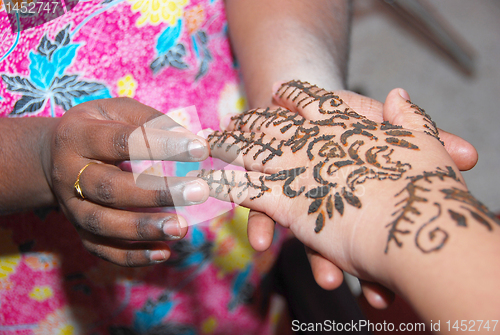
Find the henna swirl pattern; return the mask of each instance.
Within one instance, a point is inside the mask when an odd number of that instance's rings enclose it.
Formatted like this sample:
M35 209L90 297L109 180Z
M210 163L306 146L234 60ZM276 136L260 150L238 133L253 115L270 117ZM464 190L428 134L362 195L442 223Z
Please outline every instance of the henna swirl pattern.
M296 103L300 109L317 102L319 112L325 119L308 120L296 112L281 108L273 109L256 109L248 111L233 118L233 131L214 132L207 138L213 152L224 147L226 152L236 146L238 155L249 156L265 165L286 153L305 154L312 167L304 166L281 170L263 178L259 187L260 191L256 197L260 197L271 188L265 183L281 180L284 195L290 198L303 196L311 200L308 211L310 215L316 215L315 231L320 233L327 219L332 219L335 211L342 216L346 206L361 208L362 204L356 193L356 187L369 179L386 180L398 180L411 168L411 164L391 159L395 148L419 150L418 146L410 142L413 134L387 122L379 124L357 113L344 103L340 96L304 82L291 81L281 93ZM225 185L227 194L235 187L256 187L247 180L246 185L229 183L227 179L221 178L214 180L213 173L204 170L199 176L211 184ZM304 187L294 190L291 186L297 177L307 171L311 171L315 185L311 185L306 193ZM342 181L337 175L346 176ZM386 143L379 145L380 140Z

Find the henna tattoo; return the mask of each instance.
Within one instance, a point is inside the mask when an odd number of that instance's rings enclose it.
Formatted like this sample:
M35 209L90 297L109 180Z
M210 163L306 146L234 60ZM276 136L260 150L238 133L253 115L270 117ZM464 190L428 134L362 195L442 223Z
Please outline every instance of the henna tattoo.
M402 207L396 210L392 215L397 217L385 227L389 227L389 232L385 250L386 254L388 251L390 242L394 241L398 247L402 247L403 243L401 241L399 236L402 235L410 234L411 230L399 228L404 222L412 224L416 222L411 218L411 214L420 215L420 212L417 207L419 203L426 203L428 199L417 195L417 191L428 192L431 190L419 185L416 183L422 180L431 183L431 178L435 177L442 180L445 178L450 178L458 181L458 178L451 167L447 167L447 171L439 169L433 172L425 172L422 174L417 176L409 177L410 181L403 190L402 190L395 195L397 197L406 192L406 198L396 204L396 206L402 205ZM443 241L440 241L435 248L438 249Z
M381 125L380 130L387 130L398 129L402 129L402 126L398 125L393 125L388 121L383 121Z
M388 137L387 139L386 137L386 142L393 145L414 150L418 150L419 149L418 146L415 145L403 139L399 139L394 137Z
M439 136L439 132L436 124L432 119L429 114L426 113L425 110L413 103L409 100L406 101L410 104L411 104L410 108L414 108L416 109L414 113L422 116L423 118L424 123L423 127L426 129L424 132L429 135L437 139L444 147L444 142L442 141L441 140Z
M377 137L376 137L371 133L365 130L374 130L378 129L374 126L369 124L368 125L364 125L358 122L355 123L350 126L355 129L350 129L346 131L341 135L340 139L342 144L347 145L347 142L348 138L354 135L362 135L368 137L373 140L377 140Z
M255 147L260 147L253 157L254 161L259 155L267 151L270 153L261 163L264 164L276 156L281 156L283 153L281 149L285 142L284 140L279 141L277 147L274 142L278 141L273 136L266 144L265 139L265 134L261 133L257 139L256 133L252 132L250 134L242 132L230 132L226 131L222 132L217 131L207 137L213 151L216 146L220 148L225 144L227 145L226 152L235 145L237 148L237 153L241 153L245 155Z
M361 208L363 203L356 193L358 185L370 180L401 180L412 167L409 163L392 158L395 151L420 149L412 142L415 137L413 132L388 122L376 123L348 108L339 96L307 83L293 81L280 88L280 95L292 100L300 109L317 103L319 113L324 118L317 120L307 120L299 114L280 108L275 110L267 109L252 110L233 118L234 131L215 132L207 138L213 150L225 146L226 151L235 146L238 153L249 155L255 160L259 159L263 166L277 157L293 157L306 153L297 161L311 163L312 169L302 166L285 169L272 174L251 178L247 172L241 180L237 181L233 172L229 175L223 171L202 171L200 177L206 180L215 195L233 200L230 196L242 197L245 191L251 192L250 200L261 198L271 190L271 183L277 183L281 186L283 195L289 198L304 197L308 200L307 215L314 215L314 232L320 233L328 220L332 220L335 215L343 216L348 207ZM453 169L448 166L406 178L406 186L395 195L397 202L392 221L386 225L388 232L385 249L386 254L392 244L401 249L408 241L413 241L416 248L424 253L431 253L442 249L452 238L449 229L449 222L461 229L475 225L491 232L500 222L487 208L460 187L449 187L450 183L462 183ZM428 114L422 109L408 101L416 114L422 116L424 133L440 140L437 127ZM445 183L447 187L439 189L439 183ZM447 216L450 220L440 220ZM429 199L437 200L431 204Z
M328 92L324 91L317 87L303 82L297 81L293 81L286 84L288 86L292 89L287 98L290 99L294 93L298 93L295 97L291 99L294 102L296 102L297 106L303 108L312 103L318 101L321 109L325 102L329 102L331 107L336 107L340 106L343 102L339 97L332 92ZM298 102L297 100L302 92L304 95ZM281 95L282 98L287 92L286 89Z
M448 213L449 213L451 218L456 222L457 226L467 227L466 221L466 217L465 216L450 209L449 208Z
M441 216L441 205L438 203L434 203L438 210L438 213L432 217L418 229L415 235L415 244L421 251L425 253L429 253L441 249L445 244L448 240L449 236L448 232L444 230L439 227L432 228L431 225L433 222ZM423 245L421 239L424 236L428 237L430 241L439 241L435 246L427 247ZM423 232L430 227L431 229L427 235ZM439 234L441 238L437 237Z
M311 185L306 193L304 185L294 189L292 184L300 174L306 173L306 166L283 170L268 176L254 184L248 179L235 186L222 177L212 181L224 186L227 192L236 187L257 190L257 195L251 199L260 198L269 188L269 182L282 182L283 194L287 197L292 198L302 195L311 200L307 211L308 215L316 215L315 232L321 231L327 219L332 219L335 211L342 216L347 206L361 208L362 204L359 198L355 195L356 187L369 179L384 180L398 180L412 167L408 163L392 160L393 148L418 150L418 146L410 142L414 134L388 122L376 123L357 113L345 104L339 96L332 92L328 92L308 83L293 80L280 89L280 94L294 102L298 108L303 108L317 102L319 114L325 117L319 120L307 120L299 114L282 108L273 110L269 108L251 110L232 118L234 131L216 132L207 137L212 149L226 147L226 152L234 145L243 156L251 154L254 160L260 159L263 165L286 153L295 154L305 151L309 162L313 163L312 176L316 185ZM380 136L388 145L377 145ZM343 179L336 175L341 170ZM425 113L424 120L431 119ZM204 175L207 180L213 180Z
M423 253L430 253L441 249L449 239L449 234L445 228L439 226L433 227L437 220L444 215L442 208L448 205L454 205L453 209L449 208L446 212L454 223L460 227L468 227L468 219L483 225L489 231L493 230L491 221L500 226L500 220L468 192L457 187L439 189L440 194L444 195L441 202L433 202L437 209L437 213L415 231L415 244ZM436 191L425 187L426 184L432 184L438 181L450 180L461 183L455 171L447 165L446 170L441 169L431 172L425 172L418 176L408 177L409 181L405 188L394 196L398 197L403 195L407 196L395 205L400 207L392 214L396 218L387 225L389 229L385 252L389 251L389 245L393 242L399 247L403 246L402 237L413 232L412 227L417 224L417 218L421 217L424 212L421 207L429 201L426 195ZM463 212L457 212L456 202L462 203L461 208Z
M305 120L299 113L294 113L286 109L280 108L273 110L268 108L264 110L260 109L249 110L249 112L237 115L232 118L235 124L235 130L241 130L246 127L260 131L263 126L268 127L272 124L276 126L286 123L289 123L280 128L282 133L286 132L292 125L299 126L304 124Z
M485 205L480 202L472 196L470 192L455 188L449 189L442 189L441 192L445 194L445 199L451 199L462 203L468 205L481 213L485 215L499 225L500 225L500 222L494 213L490 212Z
M209 190L214 190L217 197L221 194L225 197L231 197L231 191L234 189L239 189L239 193L237 195L238 199L242 196L244 192L250 188L260 191L257 195L250 198L252 200L259 198L266 192L267 192L271 189L266 186L264 180L264 176L259 177L260 186L254 183L250 180L248 173L245 173L244 176L246 181L242 181L238 182L235 181L235 172L231 170L231 177L232 178L228 179L225 170L206 170L202 169L198 177L206 181L209 186ZM221 176L218 180L214 176L215 172L220 172ZM214 189L214 185L216 185L215 191ZM233 202L232 198L229 199Z
M297 128L295 134L284 144L290 147L293 153L294 153L303 148L308 142L312 138L313 138L319 134L319 126L315 126L311 128L299 127Z
M343 149L335 142L330 140L335 136L333 135L321 135L310 142L308 146L307 153L309 159L311 162L314 158L312 151L315 144L322 141L327 141L321 148L318 152L318 155L322 157L333 158L338 157L342 158L346 155ZM325 153L328 149L329 153Z
M289 170L284 170L274 174L265 178L265 180L272 181L279 181L284 180L283 188L283 192L288 198L293 198L301 194L305 189L304 185L297 191L293 190L290 185L295 179L299 175L306 171L306 167L299 167Z
M384 133L391 136L408 136L413 137L413 135L410 131L400 130L389 130Z

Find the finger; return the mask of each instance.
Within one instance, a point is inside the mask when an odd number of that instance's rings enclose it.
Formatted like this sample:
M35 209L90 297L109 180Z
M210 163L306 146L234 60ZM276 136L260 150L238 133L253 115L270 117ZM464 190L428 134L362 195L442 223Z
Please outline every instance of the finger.
M74 198L67 202L67 210L65 211L69 219L80 232L89 232L97 236L132 241L151 241L176 240L184 237L187 231L187 223L184 218L173 213L142 213L103 207L84 200Z
M81 239L85 247L92 254L100 258L121 266L132 267L146 266L166 261L171 255L170 249L166 244L160 243L112 243L104 239L92 237L88 235Z
M272 174L282 170L288 158L293 159L291 154L298 145L307 143L307 137L303 136L297 140L293 145L288 146L288 140L280 139L265 133L259 133L235 131L226 131L222 132L216 131L207 138L209 143L212 157L220 159L228 163L239 166L243 166L248 170ZM281 159L273 159L277 157L281 157ZM298 134L303 135L303 131Z
M366 117L371 120L379 123L383 122L383 103L376 100L356 93L351 91L344 90L334 91L345 103L358 113Z
M139 126L147 124L151 128L167 130L177 129L181 132L184 128L169 117L157 110L141 103L131 98L123 97L118 98L104 99L90 101L75 107L74 110L82 110L87 114L93 116L97 119L115 121L120 121L132 125Z
M275 103L299 114L310 120L321 120L330 119L331 123L340 122L348 117L359 118L363 117L354 111L336 92L330 92L305 82L297 81L291 81L283 84L273 96Z
M152 128L139 127L114 121L88 120L81 126L75 129L79 134L75 137L80 139L78 145L80 149L79 154L84 157L109 162L128 160L150 160L187 161L201 161L206 159L209 153L206 140L194 134L190 133L163 130Z
M229 124L224 128L228 131L257 132L263 132L269 135L275 136L279 136L286 132L290 127L294 126L303 125L306 120L296 112L292 112L286 109L278 107L278 108L255 109L231 116Z
M343 90L333 92L336 95L355 111L373 121L378 122L383 122L383 104L378 101L351 91ZM286 95L284 93L285 89L282 84L276 86L274 102L279 105L279 104L283 103L283 98L285 103L282 107L289 108L292 112L297 112L301 115L313 120L318 120L326 118L319 110L299 108L296 104L290 103L290 99L284 99Z
M247 226L248 237L250 244L256 251L264 251L268 249L271 245L274 237L275 221L264 213L258 212L254 210L250 210L248 220L248 228Z
M404 89L394 89L389 94L384 105L384 119L392 124L402 126L408 129L423 131L430 135L439 139L444 143L446 149L461 171L470 169L477 163L478 155L476 150L471 144L457 136L438 129L430 117L425 111L409 101L409 95Z
M393 302L395 298L395 294L391 291L383 286L377 283L360 280L362 291L365 297L371 306L377 309L386 309Z
M407 129L415 130L424 132L433 137L439 140L439 133L435 123L434 123L429 115L422 109L410 101L408 93L402 89L393 89L387 96L384 106L384 120L395 126L401 126Z
M309 260L314 277L319 286L326 290L332 290L338 288L342 284L343 280L343 272L334 264L315 251L310 248L305 246L306 253Z
M478 153L474 146L465 140L458 136L440 129L439 130L439 134L441 139L444 143L447 151L450 155L457 166L461 171L466 171L472 169L476 164L478 160Z
M137 208L146 207L185 206L203 203L208 198L209 194L208 185L202 180L198 178L188 177L161 177L145 174L141 174L135 179L132 173L123 171L115 166L104 164L90 164L81 174L79 180L80 187L83 195L87 200L95 203L116 208L133 207Z
M293 180L297 175L292 176L291 173L284 173L277 175L267 175L256 172L249 172L229 170L201 170L198 177L206 181L210 190L210 196L224 201L236 203L243 206L265 214L277 221L286 227L284 223L288 209L291 204L289 199L286 199L282 196L283 192L288 195L295 191L299 194L306 189L302 186L295 190ZM288 179L289 184L281 182Z

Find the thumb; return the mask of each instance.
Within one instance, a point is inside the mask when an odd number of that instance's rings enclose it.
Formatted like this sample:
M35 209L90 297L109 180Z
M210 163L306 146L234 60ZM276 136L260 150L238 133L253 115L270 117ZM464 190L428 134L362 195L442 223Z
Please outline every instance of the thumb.
M394 125L398 125L411 130L422 131L440 140L439 136L439 132L434 121L431 118L424 110L411 102L408 94L404 89L396 88L391 91L388 95L385 102L383 114L384 120Z
M394 125L398 125L404 128L418 131L422 131L436 138L441 141L457 166L462 171L470 170L477 162L478 158L478 154L473 145L460 137L437 128L435 124L427 113L421 108L411 102L408 94L404 89L396 88L391 91L388 95L384 107L383 116L384 120L389 122Z

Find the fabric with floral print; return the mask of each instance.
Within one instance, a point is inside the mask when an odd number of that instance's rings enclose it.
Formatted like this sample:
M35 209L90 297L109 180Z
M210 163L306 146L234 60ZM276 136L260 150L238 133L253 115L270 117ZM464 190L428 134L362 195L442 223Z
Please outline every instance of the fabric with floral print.
M76 231L60 211L50 209L0 217L0 334L259 334L267 334L271 331L270 318L260 311L259 293L261 281L271 267L285 234L278 230L272 248L264 253L254 252L246 236L247 210L211 199L207 204L180 210L189 222L201 222L191 227L186 238L171 244L172 256L166 263L143 268L122 268L90 255L83 246ZM131 97L168 115L193 132L203 128L218 129L219 121L224 115L243 111L246 107L237 71L231 55L222 0L65 0L64 10L56 11L42 23L27 15L7 13L4 5L0 10L0 117L59 117L74 106L90 100L117 97ZM212 160L200 163L175 162L156 165L144 162L146 173L184 176L190 170L204 168L213 164Z

